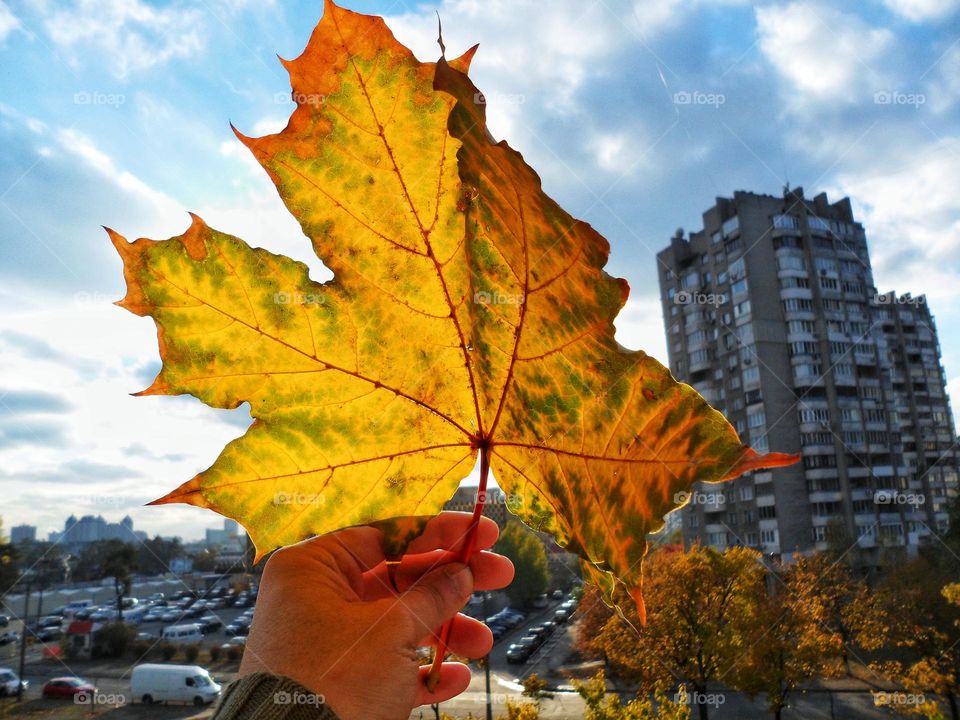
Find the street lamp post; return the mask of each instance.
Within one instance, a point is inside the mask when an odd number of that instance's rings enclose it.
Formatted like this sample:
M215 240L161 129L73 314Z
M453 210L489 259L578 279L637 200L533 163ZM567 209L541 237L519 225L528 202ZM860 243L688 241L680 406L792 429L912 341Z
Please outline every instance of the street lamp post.
M29 612L29 604L31 588L31 582L32 572L27 571L23 576L25 582L24 597L24 608L21 623L21 630L19 664L18 675L17 702L21 702L23 693L23 676L25 665L25 656L28 630Z

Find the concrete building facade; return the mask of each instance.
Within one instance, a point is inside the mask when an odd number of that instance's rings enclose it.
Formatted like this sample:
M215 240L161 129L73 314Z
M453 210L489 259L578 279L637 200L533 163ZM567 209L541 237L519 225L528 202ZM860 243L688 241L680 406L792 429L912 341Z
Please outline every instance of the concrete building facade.
M880 565L887 549L911 553L947 526L946 499L957 491L958 452L933 317L923 296L879 294L875 288L864 229L854 218L848 198L831 203L823 192L810 200L799 187L778 197L737 191L732 198L721 198L703 214L703 229L685 236L681 229L657 258L670 367L676 377L692 385L730 420L745 441L759 451L801 452L802 462L790 467L750 474L727 484L697 487L681 513L684 541L720 546L745 545L780 556L826 549L831 542L856 550L863 565Z

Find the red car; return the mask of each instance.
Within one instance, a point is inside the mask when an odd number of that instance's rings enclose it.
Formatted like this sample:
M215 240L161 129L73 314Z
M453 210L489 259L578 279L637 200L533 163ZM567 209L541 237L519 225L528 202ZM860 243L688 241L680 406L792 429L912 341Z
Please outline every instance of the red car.
M51 679L44 685L42 693L44 698L74 698L79 695L84 695L88 698L96 694L97 690L95 686L88 682L80 678L71 676L64 676Z

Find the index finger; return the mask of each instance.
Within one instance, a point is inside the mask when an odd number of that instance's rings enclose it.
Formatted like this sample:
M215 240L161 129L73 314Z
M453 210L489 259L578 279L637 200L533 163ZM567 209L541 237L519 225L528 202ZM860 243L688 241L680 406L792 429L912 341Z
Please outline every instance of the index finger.
M406 552L411 555L436 550L444 550L459 551L463 546L468 536L472 521L472 513L464 512L445 511L430 520L424 529L423 533L410 543ZM492 519L481 515L478 522L475 551L486 549L493 546L499 535L499 527Z

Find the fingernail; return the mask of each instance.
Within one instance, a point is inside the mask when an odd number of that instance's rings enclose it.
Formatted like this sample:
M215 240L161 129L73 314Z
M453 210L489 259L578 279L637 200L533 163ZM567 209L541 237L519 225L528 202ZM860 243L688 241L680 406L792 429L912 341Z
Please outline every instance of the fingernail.
M472 592L473 586L473 575L468 565L462 563L454 562L445 565L443 569L444 574L448 577L456 589L459 595L468 595Z

